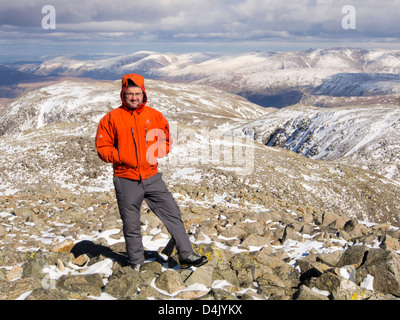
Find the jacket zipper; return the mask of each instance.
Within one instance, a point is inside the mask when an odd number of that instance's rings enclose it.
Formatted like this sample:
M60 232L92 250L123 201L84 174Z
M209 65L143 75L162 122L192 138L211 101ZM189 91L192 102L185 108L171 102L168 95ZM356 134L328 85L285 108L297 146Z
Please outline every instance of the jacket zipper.
M140 181L142 181L142 179L140 171L140 165L138 153L138 148L136 143L135 136L133 129L134 128L131 128L132 136L135 149L135 156L136 154L138 168L139 176Z
M149 163L149 157L148 148L147 133L147 127L145 127L145 133L146 149L146 158Z

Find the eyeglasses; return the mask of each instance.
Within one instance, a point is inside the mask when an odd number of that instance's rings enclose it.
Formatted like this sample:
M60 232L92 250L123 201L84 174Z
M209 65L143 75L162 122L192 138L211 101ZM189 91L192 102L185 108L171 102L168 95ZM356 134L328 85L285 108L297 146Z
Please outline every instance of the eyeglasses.
M139 97L140 97L144 94L142 93L126 93L124 94L128 97L134 97L132 96Z

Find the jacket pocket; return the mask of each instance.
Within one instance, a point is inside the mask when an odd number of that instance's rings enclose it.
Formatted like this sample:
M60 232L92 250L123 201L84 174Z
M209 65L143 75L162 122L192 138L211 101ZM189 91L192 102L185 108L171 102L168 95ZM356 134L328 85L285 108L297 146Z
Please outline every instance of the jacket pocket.
M134 168L138 167L138 158L137 156L138 152L136 146L135 138L133 130L129 129L124 132L119 138L118 148L115 151L114 155L118 161L114 162L115 165L123 167L127 167Z

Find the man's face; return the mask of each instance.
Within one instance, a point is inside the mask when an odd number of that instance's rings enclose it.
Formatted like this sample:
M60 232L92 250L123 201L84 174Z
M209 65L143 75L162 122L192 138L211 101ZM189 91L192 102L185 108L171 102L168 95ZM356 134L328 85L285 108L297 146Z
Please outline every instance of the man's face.
M129 107L133 109L136 109L139 105L143 103L143 100L144 98L142 89L138 87L128 87L125 91L124 96L125 94L125 100Z

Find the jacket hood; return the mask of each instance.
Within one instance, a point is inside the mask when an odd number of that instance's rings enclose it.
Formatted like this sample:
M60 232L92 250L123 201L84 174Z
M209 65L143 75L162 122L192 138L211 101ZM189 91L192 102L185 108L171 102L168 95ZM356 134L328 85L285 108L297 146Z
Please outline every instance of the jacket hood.
M143 91L144 96L143 100L143 104L139 107L138 108L142 107L146 104L147 100L147 96L144 84L144 79L141 75L135 74L127 74L122 77L122 83L121 94L120 94L123 106L129 108L129 107L126 103L124 96L125 91L128 85L129 80L130 80L135 84L140 87Z

